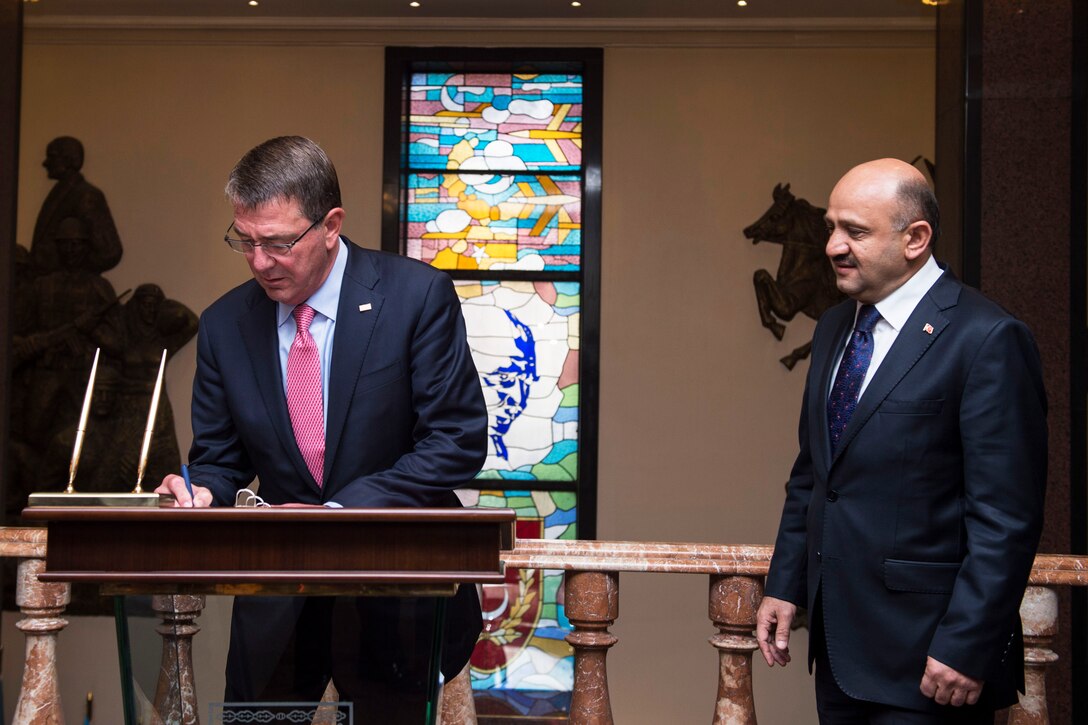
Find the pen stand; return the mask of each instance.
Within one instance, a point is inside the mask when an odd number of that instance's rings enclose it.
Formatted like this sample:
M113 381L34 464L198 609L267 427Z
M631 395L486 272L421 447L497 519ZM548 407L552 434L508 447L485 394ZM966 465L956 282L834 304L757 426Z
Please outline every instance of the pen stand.
M149 492L139 493L89 493L42 492L30 494L28 504L30 508L43 507L135 507L148 508L173 507L175 499L172 495Z

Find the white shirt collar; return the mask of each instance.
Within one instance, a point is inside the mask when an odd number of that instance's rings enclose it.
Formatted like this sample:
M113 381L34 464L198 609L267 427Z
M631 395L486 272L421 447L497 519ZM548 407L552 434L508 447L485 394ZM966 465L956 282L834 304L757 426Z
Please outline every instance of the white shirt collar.
M348 250L342 238L338 241L339 247L334 264L327 278L315 293L309 297L306 301L316 312L335 322L338 306L343 276L346 269ZM277 303L277 324L282 325L292 314L294 306L283 303Z
M897 332L901 330L919 302L944 272L931 254L925 264L911 277L903 284L884 299L875 305L883 320L891 326Z

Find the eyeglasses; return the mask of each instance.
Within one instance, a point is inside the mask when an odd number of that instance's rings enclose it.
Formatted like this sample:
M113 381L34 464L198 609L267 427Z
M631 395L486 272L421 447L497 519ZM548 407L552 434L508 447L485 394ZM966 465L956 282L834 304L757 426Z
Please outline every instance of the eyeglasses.
M250 240L237 239L230 236L231 230L235 228L233 222L228 227L224 240L233 251L243 254L251 254L259 247L267 254L274 257L280 257L288 255L293 247L297 244L312 230L325 219L324 214L292 241L288 243L257 243Z

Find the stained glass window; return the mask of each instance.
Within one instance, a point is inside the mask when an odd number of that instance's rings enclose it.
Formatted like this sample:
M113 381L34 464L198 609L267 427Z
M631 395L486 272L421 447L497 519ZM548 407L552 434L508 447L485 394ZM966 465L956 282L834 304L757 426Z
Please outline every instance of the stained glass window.
M410 79L409 165L415 168L477 170L580 170L582 157L582 115L583 77L577 73L413 73Z
M580 303L579 282L486 281L458 281L457 288L469 336L469 343L480 377L489 412L490 442L487 459L479 478L511 481L575 481L577 477L579 392Z
M510 507L518 511L517 536L524 538L592 538L595 532L597 383L599 313L601 51L562 49L391 49L387 50L386 158L384 168L383 248L413 257L448 272L454 279L489 416L488 454L475 490L462 492L469 505ZM485 629L472 659L472 678L480 713L535 716L564 711L573 682L560 572L508 570L506 584L484 588Z
M520 174L414 173L408 177L406 254L446 270L535 271L578 271L581 263L581 181L570 175Z
M484 615L484 630L472 659L471 675L474 688L478 690L524 690L570 692L573 686L573 663L569 648L564 639L571 626L565 616L562 592L562 572L507 567L505 584L483 586L481 603ZM553 538L572 539L576 537L576 511L574 494L565 492L485 490L471 493L466 503L472 505L514 508L518 514L516 529L518 538ZM510 698L493 696L504 701Z

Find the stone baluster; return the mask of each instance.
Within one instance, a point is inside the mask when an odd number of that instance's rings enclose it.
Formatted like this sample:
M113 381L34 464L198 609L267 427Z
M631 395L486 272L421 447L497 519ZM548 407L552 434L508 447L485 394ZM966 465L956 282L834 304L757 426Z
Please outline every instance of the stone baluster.
M756 725L752 673L752 656L758 645L753 633L756 622L756 614L764 589L760 579L744 576L710 575L709 617L720 632L708 640L719 652L719 684L713 720L714 725Z
M1019 704L1010 709L1008 725L1048 725L1049 721L1046 694L1046 668L1058 659L1058 655L1050 648L1058 630L1058 598L1055 589L1039 586L1028 586L1020 608L1025 640L1025 692L1019 696Z
M154 595L152 599L152 609L161 615L162 623L155 628L163 638L162 660L154 700L154 709L165 725L200 725L192 657L192 638L201 628L194 623L205 607L205 597L189 595Z
M466 664L463 670L456 676L445 683L440 691L438 725L477 725L477 718L471 684L470 665Z
M56 649L57 635L69 623L61 616L70 599L70 585L61 583L46 583L38 581L38 574L45 570L45 561L39 558L21 559L17 568L16 602L25 617L15 625L26 635L25 661L21 687L12 721L13 725L63 725L64 719L59 689L56 662Z
M579 725L611 725L613 721L607 682L606 657L608 651L618 640L608 630L618 616L618 572L570 571L565 575L565 613L575 629L565 639L574 649L575 662L574 683L571 705L570 722Z

